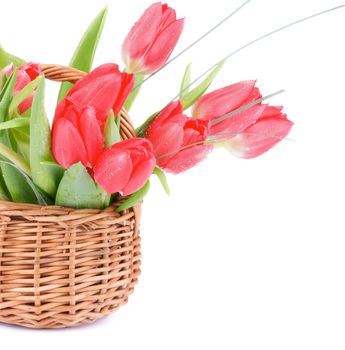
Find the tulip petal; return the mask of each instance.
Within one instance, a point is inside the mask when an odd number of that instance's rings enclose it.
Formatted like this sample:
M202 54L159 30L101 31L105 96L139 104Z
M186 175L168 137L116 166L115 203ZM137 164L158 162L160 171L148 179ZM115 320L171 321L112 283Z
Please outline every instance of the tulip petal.
M86 167L87 163L87 153L81 137L78 131L69 120L62 118L55 122L53 129L52 136L52 150L55 160L64 168L69 168L73 164L80 162L82 162Z
M117 116L124 104L126 100L133 88L135 83L135 79L134 75L125 73L122 73L121 86L118 94L112 108L113 110L114 115Z
M106 149L105 149L98 159L94 168L94 179L107 193L112 194L118 192L122 193L124 188L127 184L130 178L133 168L132 163L129 152L118 148L117 145L122 143L118 143Z
M238 157L247 159L256 157L266 152L287 136L293 125L293 123L287 119L273 118L264 118L252 126L246 129L244 133L229 141L227 147L231 153Z
M167 171L176 174L186 171L193 167L199 163L206 158L209 153L214 147L211 145L200 145L196 146L193 146L185 149L175 154L174 156L167 159L162 158L158 160L158 165Z
M243 131L247 128L253 124L261 117L265 110L265 106L261 105L256 105L252 107L235 114L220 122L216 124L211 126L210 134L212 135L213 139L220 139L235 137L239 133Z
M148 74L161 68L166 62L170 56L176 45L182 32L184 25L184 19L179 19L166 27L157 37L148 50L143 58L143 70L140 72L143 74Z
M254 101L259 89L255 90L254 96L251 96L254 88L256 81L254 80L247 80L221 88L205 95L199 99L197 103L195 104L192 112L192 116L196 118L214 119L222 116L236 109L245 103L250 97L252 97Z
M127 184L123 190L123 195L126 196L131 194L135 192L145 184L151 175L156 164L156 160L152 157L145 161L139 162L135 167L134 165L133 170L130 178Z
M122 56L127 68L130 64L130 60L139 60L144 54L149 46L154 40L156 36L160 23L162 16L162 6L160 2L158 2L153 4L148 8L134 25L127 36L123 44L122 49Z
M69 90L68 96L72 97L76 104L82 107L86 106L90 106L94 107L101 122L105 123L110 110L118 98L120 102L119 94L124 92L128 94L130 91L126 91L126 86L123 86L122 81L123 77L125 77L125 82L131 85L131 79L127 73L121 73L119 70L118 65L114 64L104 64L94 70L76 83L70 91ZM116 105L116 108L122 108L120 107ZM122 98L125 99L127 95Z
M96 116L96 112L93 107L87 107L81 114L79 122L79 131L84 143L86 149L88 161L92 167L95 164L104 147L104 138Z

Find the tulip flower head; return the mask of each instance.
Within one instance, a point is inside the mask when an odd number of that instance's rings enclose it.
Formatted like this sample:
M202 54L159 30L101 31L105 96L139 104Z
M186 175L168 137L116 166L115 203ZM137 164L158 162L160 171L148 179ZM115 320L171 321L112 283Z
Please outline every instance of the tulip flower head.
M14 95L16 95L32 81L36 79L42 72L40 64L32 63L28 63L19 67L17 71L17 75L14 88ZM19 104L18 109L21 114L28 110L31 107L34 95L35 92L32 92L24 101ZM1 71L5 74L8 79L14 71L14 65L10 64Z
M210 125L209 121L198 119L189 118L183 114L183 109L179 100L171 103L164 109L160 113L149 126L146 136L151 142L153 146L153 151L157 158L158 165L169 172L175 173L179 173L189 169L197 164L204 159L212 149L212 145L206 144Z
M244 131L233 138L230 138L225 144L227 149L233 154L238 157L247 159L256 157L266 152L287 136L294 123L287 119L287 115L281 112L282 107L279 107L264 105L264 111L254 124L245 129Z
M152 172L156 164L156 161L151 143L147 140L138 138L133 138L115 144L103 151L94 168L94 177L96 182L108 193L114 193L118 192L123 195L126 196L136 191L145 184Z
M176 19L176 14L174 9L170 8L167 4L162 4L158 2L151 5L134 25L124 41L122 48L122 56L128 71L137 74L150 74L160 69L167 61L176 45L179 38L182 32L184 24L184 19Z
M52 141L52 146L53 154L56 160L62 167L67 168L73 164L80 161L85 166L92 167L103 148L104 140L103 132L105 123L107 119L111 109L113 109L115 116L120 110L125 100L132 89L134 82L133 75L120 72L116 64L106 64L97 68L75 84L64 99L57 106L53 122Z
M262 96L258 88L255 87L256 80L247 80L214 91L203 96L199 100L194 106L192 113L193 117L198 119L211 121L210 135L210 139L214 141L219 139L219 143L224 145L235 155L242 158L252 158L260 155L270 149L285 137L286 137L294 123L288 120L286 114L281 113L282 107L272 107L260 103L246 109L216 123L217 119L224 116L261 98Z

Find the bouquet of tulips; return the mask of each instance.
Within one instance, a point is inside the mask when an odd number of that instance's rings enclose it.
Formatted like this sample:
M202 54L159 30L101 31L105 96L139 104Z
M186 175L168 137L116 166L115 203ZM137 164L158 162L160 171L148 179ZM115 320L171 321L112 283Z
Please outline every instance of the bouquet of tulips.
M222 67L223 61L214 67L202 82L192 89L190 64L186 70L183 77L179 96L147 119L136 131L137 137L123 140L120 135L120 118L121 110L129 111L146 79L164 67L176 45L183 29L185 19L177 19L174 9L165 4L153 3L134 25L123 42L122 56L125 66L122 70L115 63L108 63L91 70L94 55L104 23L107 9L103 10L93 21L84 35L71 61L71 66L88 73L74 84L62 82L51 128L44 109L44 94L45 86L44 65L37 63L28 63L0 48L1 89L0 104L0 199L9 201L35 203L46 205L54 204L74 208L103 208L122 198L121 205L116 209L121 211L134 205L143 199L149 188L149 178L153 174L159 178L164 188L168 191L165 171L176 174L186 171L205 159L218 146L225 147L238 157L251 158L259 156L274 146L288 134L293 124L282 111L282 107L265 105L255 80L243 81L206 93L211 83Z

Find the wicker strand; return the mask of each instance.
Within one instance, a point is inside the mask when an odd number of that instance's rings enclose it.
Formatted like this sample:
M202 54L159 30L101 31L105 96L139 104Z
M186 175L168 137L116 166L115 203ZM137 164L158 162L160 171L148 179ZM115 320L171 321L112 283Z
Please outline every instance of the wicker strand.
M141 208L140 204L119 214L115 209L119 203L105 209L79 209L0 201L0 322L19 325L32 328L59 328L72 327L93 322L113 312L127 302L140 273L140 248L139 225ZM67 81L74 83L85 76L85 73L73 68L56 65L43 65L43 72L46 78L56 81ZM136 137L135 131L126 110L121 110L120 115L120 133L123 139Z

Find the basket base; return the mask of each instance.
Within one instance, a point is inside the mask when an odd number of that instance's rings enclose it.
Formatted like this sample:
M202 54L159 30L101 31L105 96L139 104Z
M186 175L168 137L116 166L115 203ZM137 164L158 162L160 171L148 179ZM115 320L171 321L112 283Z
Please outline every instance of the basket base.
M140 220L140 205L119 213L112 206L102 210L92 209L75 209L53 206L42 207L34 204L24 204L0 201L0 322L10 324L39 329L64 328L80 326L91 323L110 314L126 303L133 290L140 272L140 238L138 229Z

